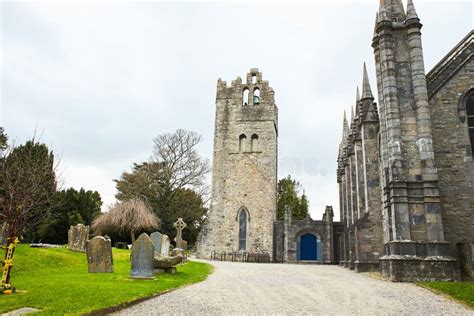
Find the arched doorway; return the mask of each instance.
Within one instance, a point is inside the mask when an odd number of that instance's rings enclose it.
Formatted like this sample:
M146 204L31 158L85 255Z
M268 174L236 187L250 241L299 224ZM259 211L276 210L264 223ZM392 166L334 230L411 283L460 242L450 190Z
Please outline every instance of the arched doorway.
M322 255L321 250L320 241L317 236L311 233L305 233L298 238L298 260L305 261L322 261Z

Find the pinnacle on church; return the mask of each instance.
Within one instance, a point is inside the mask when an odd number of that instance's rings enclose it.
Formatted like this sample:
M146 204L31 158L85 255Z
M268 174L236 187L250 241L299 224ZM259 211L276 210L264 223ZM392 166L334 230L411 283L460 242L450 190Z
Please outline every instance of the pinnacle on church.
M367 71L366 65L364 62L363 73L363 83L362 100L367 99L374 99L371 89Z
M385 0L380 0L379 9L379 13L378 18L379 16L379 20L378 22L386 21L390 21L390 18L389 20L388 15L386 9L386 5Z
M413 19L419 19L415 8L413 2L413 0L408 0L407 7L407 15L406 19L407 21Z
M343 124L343 143L345 143L345 141L349 133L349 127L346 114L346 112L344 109Z
M404 6L402 0L391 0L391 5L392 15L399 15L401 18L405 19L406 15L405 16Z
M380 13L376 12L375 24L374 27L373 38L377 37L378 33L377 35L377 25L379 21L379 14Z
M356 104L358 104L361 99L360 96L359 88L357 85L356 94Z

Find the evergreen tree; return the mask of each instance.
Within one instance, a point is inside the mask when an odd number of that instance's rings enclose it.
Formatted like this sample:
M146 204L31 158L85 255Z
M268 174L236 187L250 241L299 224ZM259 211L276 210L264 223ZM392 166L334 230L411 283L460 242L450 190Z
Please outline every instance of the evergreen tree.
M308 205L309 203L305 194L299 197L300 184L289 175L288 177L279 180L278 185L277 220L284 220L285 206L288 205L292 208L292 219L305 219L308 215Z
M102 204L100 194L96 191L86 191L82 188L78 191L73 188L65 190L56 193L56 205L51 211L44 223L40 226L39 233L39 237L41 241L47 243L62 244L67 243L67 233L70 226L78 224L90 225L95 218L100 215L100 211Z

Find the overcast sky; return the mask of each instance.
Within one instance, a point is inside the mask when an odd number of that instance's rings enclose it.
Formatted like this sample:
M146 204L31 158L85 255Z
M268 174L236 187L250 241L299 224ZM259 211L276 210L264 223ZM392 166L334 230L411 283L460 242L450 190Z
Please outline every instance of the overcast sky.
M239 76L244 77L250 68L259 68L274 90L279 112L279 178L290 174L300 182L308 195L313 218L320 219L326 205L333 205L337 215L339 208L336 174L336 159L342 128L342 113L354 104L356 86L361 84L363 62L367 62L373 89L375 81L373 56L371 41L378 0L302 3L182 3L147 2L57 3L0 2L1 64L0 90L1 110L0 123L12 140L20 144L32 136L36 128L41 135L41 140L50 146L60 158L64 187L84 188L99 191L106 205L114 202L115 186L113 181L124 171L128 171L133 163L147 160L152 151L152 139L159 134L172 132L179 128L197 131L204 137L198 149L201 155L212 160L216 81L219 77L229 82ZM473 1L427 1L417 0L415 4L423 24L423 40L427 72L473 28Z

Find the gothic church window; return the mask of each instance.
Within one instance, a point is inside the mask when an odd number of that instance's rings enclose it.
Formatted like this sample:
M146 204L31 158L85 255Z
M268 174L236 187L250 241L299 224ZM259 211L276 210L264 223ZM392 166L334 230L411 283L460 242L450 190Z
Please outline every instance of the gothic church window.
M245 209L241 209L239 216L239 250L246 250L246 245L247 227L247 213Z
M258 150L258 135L254 134L251 137L251 151L253 152L257 152Z
M467 118L467 122L469 133L471 147L471 151L474 155L474 91L473 91L467 96L466 101L466 105L465 103Z
M249 89L247 88L246 87L243 91L243 98L242 105L246 106L247 105L249 104Z
M239 152L245 152L246 148L246 143L247 139L245 134L241 134L239 137Z
M255 88L254 90L253 97L253 104L256 105L260 104L260 90L259 88Z

